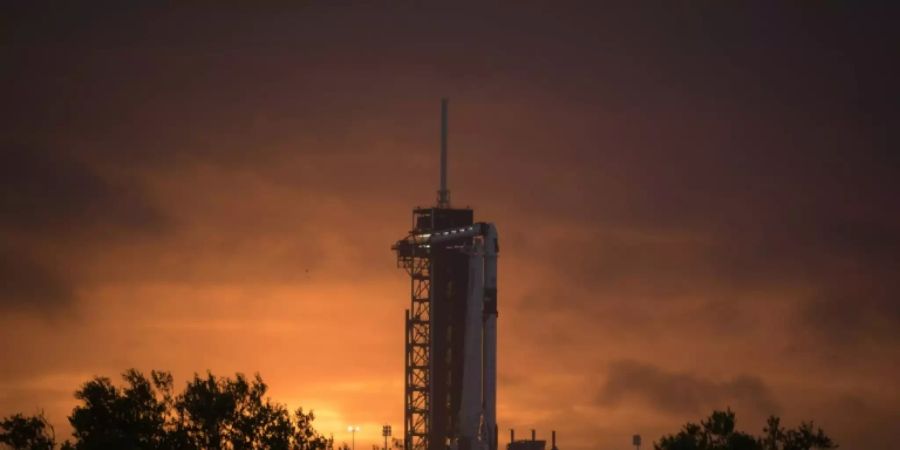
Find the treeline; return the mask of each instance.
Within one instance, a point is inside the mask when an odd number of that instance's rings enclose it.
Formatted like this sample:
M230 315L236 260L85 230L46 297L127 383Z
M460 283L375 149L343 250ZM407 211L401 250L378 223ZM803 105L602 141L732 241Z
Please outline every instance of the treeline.
M748 433L736 430L735 413L729 409L725 411L716 411L698 424L689 422L677 433L663 436L654 446L655 450L815 450L837 449L837 444L820 428L815 427L812 422L803 422L796 428L786 428L782 426L778 417L770 416L761 436L755 436Z
M300 409L292 411L266 397L267 386L258 375L250 379L238 373L234 378L194 375L181 393L174 393L172 374L165 372L152 371L149 378L139 371L129 370L123 374L124 385L117 387L106 377L97 377L85 383L74 395L79 402L68 418L73 430L72 439L58 443L53 429L42 414L34 416L14 415L0 420L0 443L17 450L103 450L110 449L133 450L324 450L333 448L333 442L313 429L314 414Z
M97 377L85 383L74 395L79 402L68 418L73 430L72 439L58 443L53 429L42 414L32 416L14 415L0 420L0 443L17 450L332 450L335 444L313 428L314 414L300 409L292 411L266 397L267 386L258 375L251 380L240 374L232 378L217 377L210 373L203 377L195 374L181 393L175 394L171 373L152 371L149 378L137 370L128 370L122 376L124 383L118 388L106 377ZM735 413L728 411L717 411L698 424L689 422L677 433L663 436L653 445L655 450L805 450L838 448L831 438L808 421L795 428L784 428L777 417L770 417L760 437L736 430ZM344 444L338 450L350 450Z

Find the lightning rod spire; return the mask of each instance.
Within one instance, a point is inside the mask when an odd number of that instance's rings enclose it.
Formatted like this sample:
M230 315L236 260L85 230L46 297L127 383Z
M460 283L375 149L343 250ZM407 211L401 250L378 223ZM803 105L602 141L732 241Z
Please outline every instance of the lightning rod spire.
M449 100L446 98L441 98L441 142L440 165L440 188L438 192L438 197L437 208L449 208L450 204L450 192L447 188L447 144L448 122L448 106Z

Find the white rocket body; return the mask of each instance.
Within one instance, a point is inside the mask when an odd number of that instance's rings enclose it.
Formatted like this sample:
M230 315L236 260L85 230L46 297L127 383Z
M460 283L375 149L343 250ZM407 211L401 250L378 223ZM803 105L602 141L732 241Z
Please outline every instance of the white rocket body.
M483 376L482 357L482 346L483 330L482 315L484 276L484 256L481 242L476 241L471 250L469 261L469 286L467 294L466 323L464 342L463 380L459 422L459 440L469 443L467 447L473 450L478 447L472 444L477 442L482 416L482 380Z
M496 399L497 357L497 259L499 251L498 234L495 225L488 223L478 223L470 226L415 236L415 243L422 245L428 245L473 238L473 245L470 249L469 268L469 284L467 293L466 324L464 343L462 394L458 422L458 435L453 447L459 450L497 450Z

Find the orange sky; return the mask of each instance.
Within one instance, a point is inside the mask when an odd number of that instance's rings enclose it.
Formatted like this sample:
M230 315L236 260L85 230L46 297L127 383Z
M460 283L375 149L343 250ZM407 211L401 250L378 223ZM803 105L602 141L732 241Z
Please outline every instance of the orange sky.
M44 410L63 436L75 389L93 375L115 376L128 368L170 370L181 381L198 371L262 373L275 400L317 411L317 428L349 442L346 425L360 423L359 448L379 442L383 422L402 430L403 309L408 305L408 277L397 268L389 246L408 231L411 207L432 204L436 187L439 97L450 96L450 185L453 201L501 228L499 427L558 431L563 449L624 448L636 432L650 441L716 408L734 407L741 427L758 433L767 414L781 414L789 425L812 418L847 448L879 448L898 435L893 425L900 412L900 357L898 161L891 146L897 116L887 59L890 27L878 12L830 6L777 10L750 9L586 10L528 5L517 8L299 8L30 10L17 11L2 28L7 98L4 108L0 264L0 414Z

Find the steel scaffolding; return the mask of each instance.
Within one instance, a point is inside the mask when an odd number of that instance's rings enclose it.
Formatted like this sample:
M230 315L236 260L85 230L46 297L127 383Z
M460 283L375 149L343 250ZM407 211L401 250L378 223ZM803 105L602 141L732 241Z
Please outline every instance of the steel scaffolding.
M395 249L398 253L398 264L407 271L411 279L411 308L406 310L405 379L404 414L404 450L428 450L430 423L431 387L431 344L430 340L431 330L431 259L429 254L415 251L404 252L399 243Z

